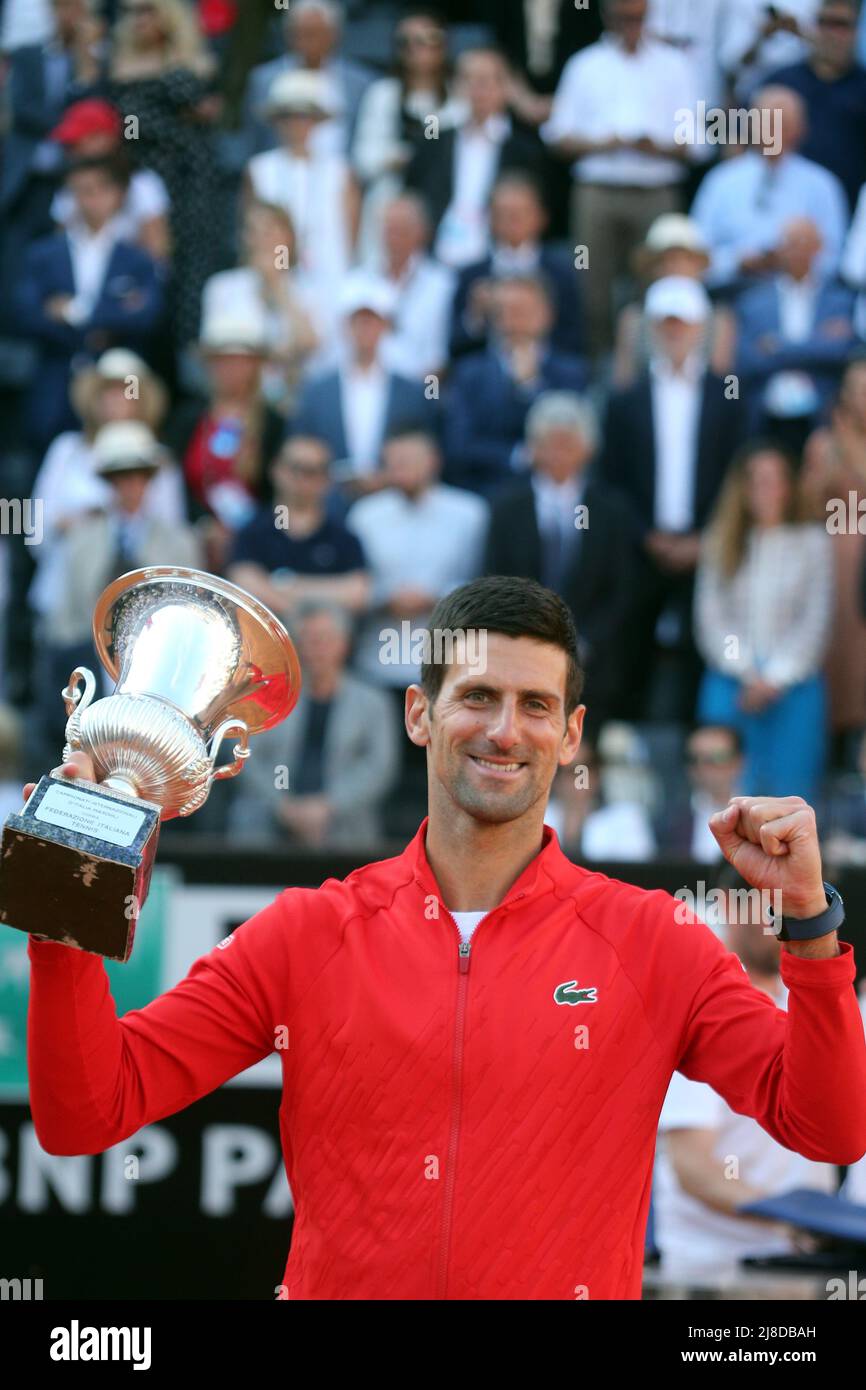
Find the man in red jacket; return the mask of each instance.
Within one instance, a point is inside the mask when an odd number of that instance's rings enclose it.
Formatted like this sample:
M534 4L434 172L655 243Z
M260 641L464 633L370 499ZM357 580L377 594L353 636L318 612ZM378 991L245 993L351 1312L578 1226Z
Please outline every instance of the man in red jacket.
M405 719L409 739L427 749L430 812L403 853L310 889L290 888L194 964L185 980L149 1005L117 1020L101 958L31 937L30 1076L33 1122L44 1149L59 1154L97 1153L182 1108L277 1049L284 1067L280 1133L297 1215L283 1285L291 1299L638 1299L658 1115L673 1071L710 1083L737 1112L752 1115L779 1142L811 1159L848 1165L866 1152L866 1040L855 993L853 947L837 938L842 904L823 883L814 814L800 798L736 798L710 822L725 855L754 887L783 895L781 974L789 993L787 1014L750 984L740 963L683 904L661 890L648 892L570 863L543 817L555 771L578 758L584 713L574 625L561 599L533 581L489 576L463 586L441 600L433 615L421 683L407 689ZM94 772L78 754L68 776Z

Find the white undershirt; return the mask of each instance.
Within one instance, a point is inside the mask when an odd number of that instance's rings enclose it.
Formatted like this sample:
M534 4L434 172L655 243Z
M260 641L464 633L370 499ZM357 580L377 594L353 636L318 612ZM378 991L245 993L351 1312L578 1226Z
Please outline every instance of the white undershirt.
M488 910L472 911L452 912L452 915L457 923L463 942L468 942L481 919L488 915Z
M660 531L687 532L693 528L694 491L697 439L701 410L702 386L700 365L695 358L690 359L676 372L665 359L654 358L651 365L651 384L655 446L655 506L654 525Z

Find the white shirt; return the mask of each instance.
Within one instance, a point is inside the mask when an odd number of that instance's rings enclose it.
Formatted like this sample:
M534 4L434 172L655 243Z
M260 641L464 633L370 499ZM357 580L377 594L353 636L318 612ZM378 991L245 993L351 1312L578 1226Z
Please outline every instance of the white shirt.
M633 54L627 52L618 38L608 34L567 61L555 94L551 116L541 129L542 139L552 144L564 138L601 140L617 136L624 139L648 136L662 146L673 146L679 109L695 107L694 80L689 62L673 47L644 37ZM581 182L659 187L680 182L685 176L685 167L677 159L625 149L582 157L573 166L573 176Z
M711 285L724 285L737 279L742 258L777 248L786 224L797 217L808 217L818 225L824 246L816 259L816 272L827 279L836 273L850 217L846 194L840 180L824 167L793 151L769 159L760 150L748 149L736 157L720 161L703 179L692 206L691 217L697 222L709 246L712 260L707 280Z
M791 343L802 343L809 340L813 332L819 287L816 281L810 276L798 281L786 275L780 275L776 282L777 286L780 326L781 334L784 340Z
M481 126L467 123L458 130L455 140L453 189L451 202L442 219L437 236L434 251L436 258L444 264L453 267L462 267L482 259L486 253L489 239L488 202L499 165L501 149L511 132L511 119L504 115L490 116Z
M476 927L483 918L488 915L489 909L480 911L471 911L453 912L452 914L459 928L462 940L465 943L469 941Z
M703 863L716 861L722 857L722 851L709 827L709 818L720 809L705 793L694 792L691 797L691 805L693 813L693 822L690 852L692 860Z
M344 428L349 455L357 472L368 473L377 470L384 432L389 386L387 373L377 361L367 371L349 363L340 370L340 385Z
M769 1230L766 1222L719 1212L682 1190L666 1151L665 1132L685 1128L711 1129L717 1133L713 1153L721 1164L736 1156L741 1181L775 1196L800 1186L835 1193L837 1181L834 1165L813 1162L779 1144L752 1117L735 1113L708 1084L691 1080L678 1071L672 1077L660 1116L653 1189L656 1240L663 1257L662 1269L673 1277L692 1268L712 1266L720 1273L732 1268L743 1255L785 1253L792 1249L789 1239ZM775 1001L780 1008L786 1008L787 992L781 983Z
M310 158L301 158L280 147L254 156L247 166L254 193L258 199L275 203L288 211L295 227L300 268L317 280L323 294L334 297L338 280L349 269L350 253L346 198L349 176L349 166L341 155L311 149Z
M656 856L656 843L646 810L636 802L616 801L591 812L584 823L581 839L581 856L596 862L612 861L649 862Z
M854 318L855 329L861 338L866 338L866 185L858 196L853 218L844 247L840 268L841 277L853 288L860 291L856 304Z
M2 9L2 25L0 29L0 50L5 53L26 45L46 43L54 35L54 18L50 0L7 0Z
M435 600L480 574L490 508L485 500L464 490L436 482L414 501L397 488L389 488L356 501L347 513L346 526L360 538L372 577L371 611L362 626L357 645L356 668L378 686L406 686L420 678L420 663L409 659L387 664L382 660L383 632L390 629L401 637L406 620L411 638L424 629L429 613L404 620L384 608L384 603L398 589L409 586L430 592ZM475 657L467 638L467 660ZM399 655L410 657L401 645Z
M650 372L655 452L655 500L654 525L656 529L679 532L692 530L694 523L694 492L698 433L702 399L702 372L700 360L696 357L687 360L681 372L675 372L666 360L656 357L651 362Z
M118 221L116 216L97 232L93 232L77 219L66 229L75 289L74 296L68 305L65 314L67 322L72 325L78 325L90 318L99 299L114 249L120 239Z
M143 224L159 216L167 215L170 208L170 201L165 183L157 173L148 169L142 169L132 174L126 198L117 216L116 221L119 239L137 243ZM68 228L75 218L75 204L72 195L68 189L61 188L54 196L51 206L51 217L55 223Z
M381 356L383 363L396 374L419 379L441 370L447 362L452 309L455 287L455 273L426 256L416 255L398 278L381 271L398 293L395 327L382 342Z

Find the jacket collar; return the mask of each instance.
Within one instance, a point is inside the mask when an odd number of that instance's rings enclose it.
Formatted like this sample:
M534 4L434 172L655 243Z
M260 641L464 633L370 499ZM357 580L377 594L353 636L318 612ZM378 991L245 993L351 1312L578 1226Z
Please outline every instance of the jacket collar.
M552 826L545 824L543 828L542 847L518 877L501 901L492 911L511 906L545 886L560 876L562 863L570 863L563 854L555 831ZM403 856L411 870L413 878L427 895L432 895L441 901L442 893L426 854L426 837L429 815L422 821L415 835L407 846Z

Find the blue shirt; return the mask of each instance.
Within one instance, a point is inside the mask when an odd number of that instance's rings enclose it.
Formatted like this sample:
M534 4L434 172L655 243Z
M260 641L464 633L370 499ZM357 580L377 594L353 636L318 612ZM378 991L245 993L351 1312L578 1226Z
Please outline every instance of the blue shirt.
M709 244L712 260L707 282L712 286L731 285L742 276L738 265L746 255L759 254L778 247L785 225L795 218L808 217L818 224L824 247L816 263L816 274L829 279L835 275L850 217L845 190L835 174L797 153L787 153L772 159L752 148L739 155L721 162L707 174L699 188L690 211Z
M808 131L799 153L823 166L835 174L845 187L851 209L855 206L859 191L866 179L866 68L856 64L842 77L833 81L825 81L818 77L807 62L781 69L767 80L768 85L782 85L799 93L806 103L808 114Z
M292 537L286 529L276 526L274 508L265 508L237 533L229 563L255 563L272 573L283 568L302 575L337 575L367 568L362 546L357 537L340 523L327 518L317 530L302 538Z

